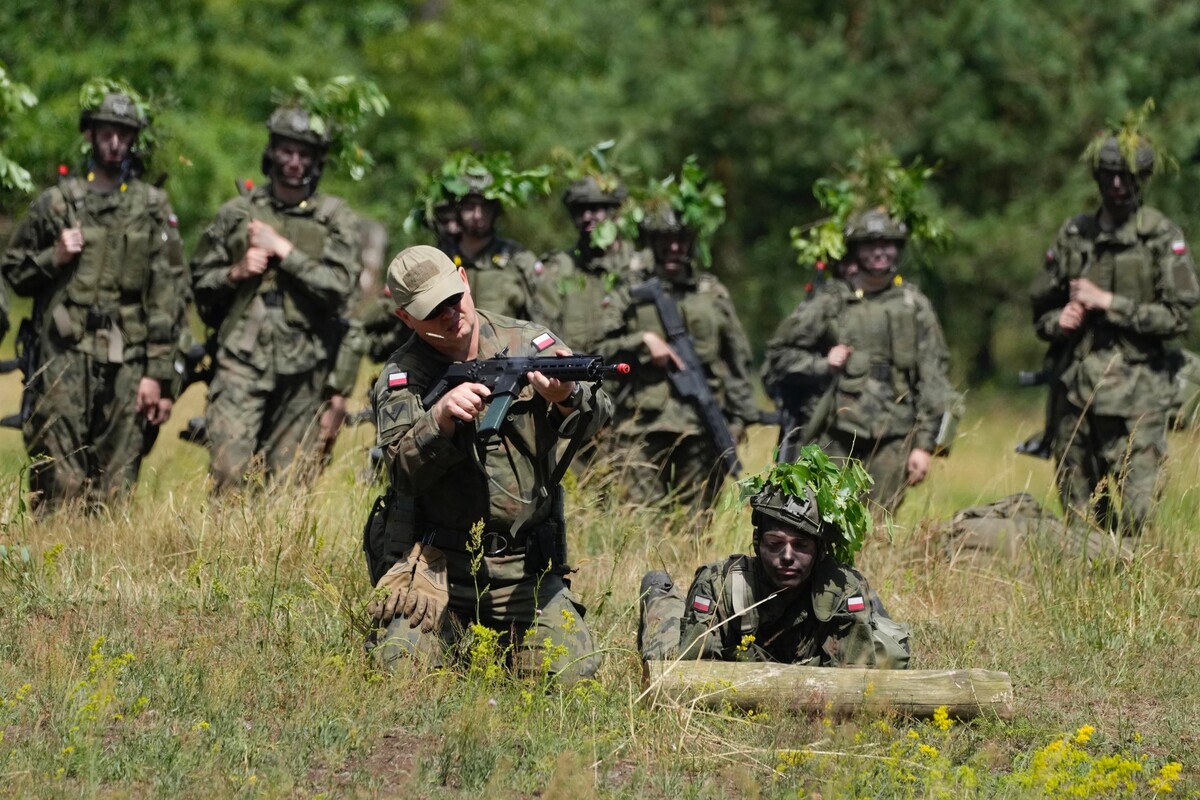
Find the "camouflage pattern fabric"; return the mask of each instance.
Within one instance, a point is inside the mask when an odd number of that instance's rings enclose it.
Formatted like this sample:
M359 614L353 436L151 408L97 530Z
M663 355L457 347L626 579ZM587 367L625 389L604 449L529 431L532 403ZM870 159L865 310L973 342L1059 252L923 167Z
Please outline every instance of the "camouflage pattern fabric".
M31 297L43 309L39 356L47 370L37 382L36 411L24 428L27 451L32 455L48 455L51 460L32 467L30 485L43 491L42 501L50 508L76 496L104 503L136 481L145 427L134 419L137 388L141 378L157 379L165 396L171 397L176 384L174 351L187 293L171 255L178 242L174 216L165 193L133 178L111 194L92 193L83 179L69 178L41 194L13 234L0 270L16 292ZM61 267L54 262L54 246L63 228L81 227L85 244L78 258Z
M540 267L536 256L514 241L500 237L494 237L488 246L472 258L467 256L457 244L447 254L457 266L464 267L475 306L489 310L508 317L543 322L542 315L537 312L533 289L530 281Z
M225 204L202 237L191 263L197 307L206 323L219 331L213 390L217 407L209 411L212 474L218 489L239 485L252 471L251 458L259 453L270 475L289 467L299 455L314 455L319 440L308 433L317 426L323 391L337 353L332 343L340 339L339 316L356 286L360 270L358 219L340 199L319 193L292 207L274 200L269 184ZM248 227L251 218L266 222L294 245L287 258L273 261L261 278L235 283L229 280L230 269L241 260L249 246ZM270 398L241 408L231 402L238 397ZM242 437L249 433L250 448ZM268 413L268 404L277 411Z
M566 564L551 564L551 555L545 552L547 532L561 540L565 521L555 509L556 488L545 485L555 466L559 441L574 434L591 438L611 417L611 401L603 390L584 383L579 407L568 419L527 385L519 394L499 440L483 448L476 442L475 425L458 425L452 438L442 437L422 398L436 383L450 362L415 335L388 360L374 390L378 439L393 488L416 501L414 535L443 551L447 559L451 599L451 622L438 641L417 635L402 617L391 624L381 652L389 659L412 650L441 658L441 649L457 640L457 632L474 621L502 632L518 650L517 668L550 661L550 671L566 681L593 676L600 663L583 617L584 609L570 593L560 575ZM540 326L477 309L480 328L478 357L551 355L562 343L557 335ZM471 574L472 552L485 552L475 575ZM481 531L472 545L471 528Z
M624 313L629 304L629 287L644 277L651 263L649 254L638 251L631 243L620 241L603 253L585 252L579 249L569 252L558 252L542 258L543 271L533 279L537 309L548 326L559 331L583 353L598 354L610 360L620 349L631 349L620 336L624 323Z
M956 396L948 380L948 349L930 300L910 283L894 284L875 294L863 294L839 279L827 282L783 321L768 344L762 379L772 394L784 394L801 385L800 421L808 421L834 377L826 357L835 344L847 344L855 349L837 378L832 413L820 428L816 441L836 446L853 456L876 464L867 468L880 486L871 495L892 512L903 498L904 482L896 489L894 449L903 441L906 455L914 448L934 453L939 429ZM783 437L796 436L797 431L783 431Z
M1138 534L1150 518L1165 449L1165 418L1175 398L1165 342L1188 331L1191 313L1200 298L1194 263L1180 228L1155 208L1142 207L1113 231L1102 230L1097 213L1081 215L1065 222L1047 256L1044 270L1035 277L1030 293L1036 331L1051 347L1051 359L1057 366L1051 388L1061 400L1061 417L1052 424L1059 488L1064 507L1103 520L1107 515L1107 502L1096 508L1090 499L1102 480L1111 478L1109 489L1127 498L1120 522L1125 533ZM1070 280L1085 277L1115 297L1108 311L1090 311L1077 332L1062 331L1058 319L1069 298Z
M653 303L642 303L627 307L623 329L614 338L621 348L613 357L635 364L632 374L623 382L614 413L614 438L608 450L621 462L614 465L626 494L636 502L649 503L671 498L698 510L710 506L725 476L715 445L710 440L695 405L677 395L667 370L654 365L642 340L643 332L653 332L666 339L661 319ZM727 290L713 274L705 274L664 284L674 297L705 373L705 378L736 439L759 416L750 379L752 350Z
M685 598L674 589L646 602L639 635L644 659L703 658L720 660L792 663L814 666L858 666L905 669L910 657L909 626L892 621L862 574L825 555L817 560L808 588L768 599L776 591L762 573L754 556L738 555L699 568Z

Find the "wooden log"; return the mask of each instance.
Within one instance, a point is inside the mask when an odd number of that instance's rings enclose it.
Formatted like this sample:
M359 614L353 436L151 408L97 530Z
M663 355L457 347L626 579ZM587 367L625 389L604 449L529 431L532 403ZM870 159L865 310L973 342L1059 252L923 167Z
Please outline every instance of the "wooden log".
M650 661L644 663L645 700L664 694L681 702L719 708L727 702L740 709L782 704L801 710L839 714L892 711L906 716L931 717L935 709L945 705L950 716L963 720L990 713L1007 721L1014 716L1014 692L1008 673L978 669L942 670L879 670L860 668L827 668L773 663L729 662L709 660L683 661Z

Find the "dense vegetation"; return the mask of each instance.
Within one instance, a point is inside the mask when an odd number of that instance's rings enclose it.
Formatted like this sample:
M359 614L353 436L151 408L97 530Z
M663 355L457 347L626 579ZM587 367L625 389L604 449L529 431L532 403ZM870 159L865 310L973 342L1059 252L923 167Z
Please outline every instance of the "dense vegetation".
M802 294L809 271L794 265L787 229L817 214L810 186L865 142L886 138L905 162L919 154L941 165L937 199L957 230L958 244L918 277L936 300L955 349L959 380L1001 378L1038 360L1039 348L1029 332L1023 293L1059 223L1092 201L1093 189L1077 158L1090 135L1153 95L1159 130L1182 165L1179 173L1159 179L1152 199L1187 228L1200 210L1200 198L1187 190L1200 176L1194 155L1200 144L1200 77L1193 68L1200 6L1178 0L1100 5L1079 0L1040 2L742 0L613 0L603 3L538 0L486 3L440 0L346 3L269 0L252 4L191 0L168 4L123 0L109 3L10 1L0 11L0 59L42 102L8 127L4 148L45 186L61 162L77 163L76 108L78 86L93 74L119 75L166 103L160 119L167 141L158 158L190 243L231 192L235 176L256 177L273 90L287 90L295 74L318 80L349 72L375 80L393 103L390 113L362 136L379 164L359 185L334 172L327 185L388 226L396 248L417 178L454 148L509 149L524 163L544 162L559 146L573 151L616 137L624 160L661 176L693 152L730 188L729 220L717 239L716 270L728 281L758 346ZM547 201L505 222L537 250L561 246L572 236L558 203ZM23 201L9 194L0 205L14 214Z

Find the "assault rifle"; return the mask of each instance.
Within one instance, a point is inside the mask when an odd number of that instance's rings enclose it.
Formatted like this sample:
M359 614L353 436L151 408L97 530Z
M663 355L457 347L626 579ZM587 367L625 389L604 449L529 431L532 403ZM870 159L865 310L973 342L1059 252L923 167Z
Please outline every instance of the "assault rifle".
M606 377L629 374L630 366L624 363L606 365L601 356L583 355L536 357L512 357L501 355L495 357L452 364L439 381L422 400L427 409L450 389L464 383L481 383L489 388L488 408L478 423L477 435L480 440L487 440L498 435L500 427L517 395L527 382L527 372L538 371L547 377L565 381L600 383Z
M668 368L668 377L677 393L695 407L712 442L720 453L726 472L735 478L741 472L741 465L736 452L736 444L724 415L708 384L705 371L674 299L665 289L659 278L651 278L632 288L631 297L635 303L653 302L667 337L667 342L685 365L681 370Z
M0 418L0 426L20 430L32 413L36 398L35 380L42 365L39 362L40 345L38 331L41 325L41 304L35 301L31 317L21 320L14 343L15 349L15 358L0 361L0 374L6 374L18 370L22 373L24 386L20 411Z

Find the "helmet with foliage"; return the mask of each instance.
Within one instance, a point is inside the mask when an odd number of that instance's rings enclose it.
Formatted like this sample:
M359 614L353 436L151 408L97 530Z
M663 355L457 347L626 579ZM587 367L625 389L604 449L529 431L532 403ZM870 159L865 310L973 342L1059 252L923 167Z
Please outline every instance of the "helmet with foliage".
M750 498L755 541L757 543L763 531L767 529L774 523L782 523L802 534L812 536L819 539L823 538L823 527L815 494L810 487L804 486L800 496L789 493L782 487L768 484Z
M514 167L511 154L503 152L477 154L472 151L459 151L452 154L437 168L422 179L416 190L415 207L404 223L405 231L411 235L419 224L436 231L436 211L456 204L468 196L475 195L497 204L501 208L525 206L534 196L550 194L551 169L544 165L520 171Z
M872 526L870 514L864 499L873 481L857 459L835 463L815 444L803 446L793 462L778 463L765 472L745 478L738 482L741 497L751 503L755 546L759 543L764 526L773 521L784 523L800 532L820 539L831 554L840 561L851 564Z
M327 127L305 109L294 105L278 106L268 118L266 126L273 141L276 137L295 140L312 145L323 153L331 145L331 138Z
M1132 151L1127 154L1115 134L1104 137L1096 151L1092 166L1093 170L1109 170L1117 172L1128 172L1144 179L1156 171L1156 153L1154 147L1146 138L1138 136L1133 144Z
M81 109L79 125L80 131L85 131L98 122L120 125L140 131L148 124L146 113L140 103L130 93L123 91L111 91L105 93L99 103L91 107L84 105Z
M893 216L883 207L873 207L858 212L850 216L846 221L843 233L844 238L847 243L881 240L903 242L907 239L908 231L903 221Z
M695 234L694 250L701 264L706 267L711 265L711 239L725 219L724 187L720 182L710 179L698 163L697 156L691 155L686 158L680 171L661 181L651 181L640 204L640 227L642 232L650 236L685 231Z
M603 182L600 177L588 175L572 182L564 191L562 197L563 204L569 208L582 205L605 205L618 208L630 195L625 185L618 180Z

